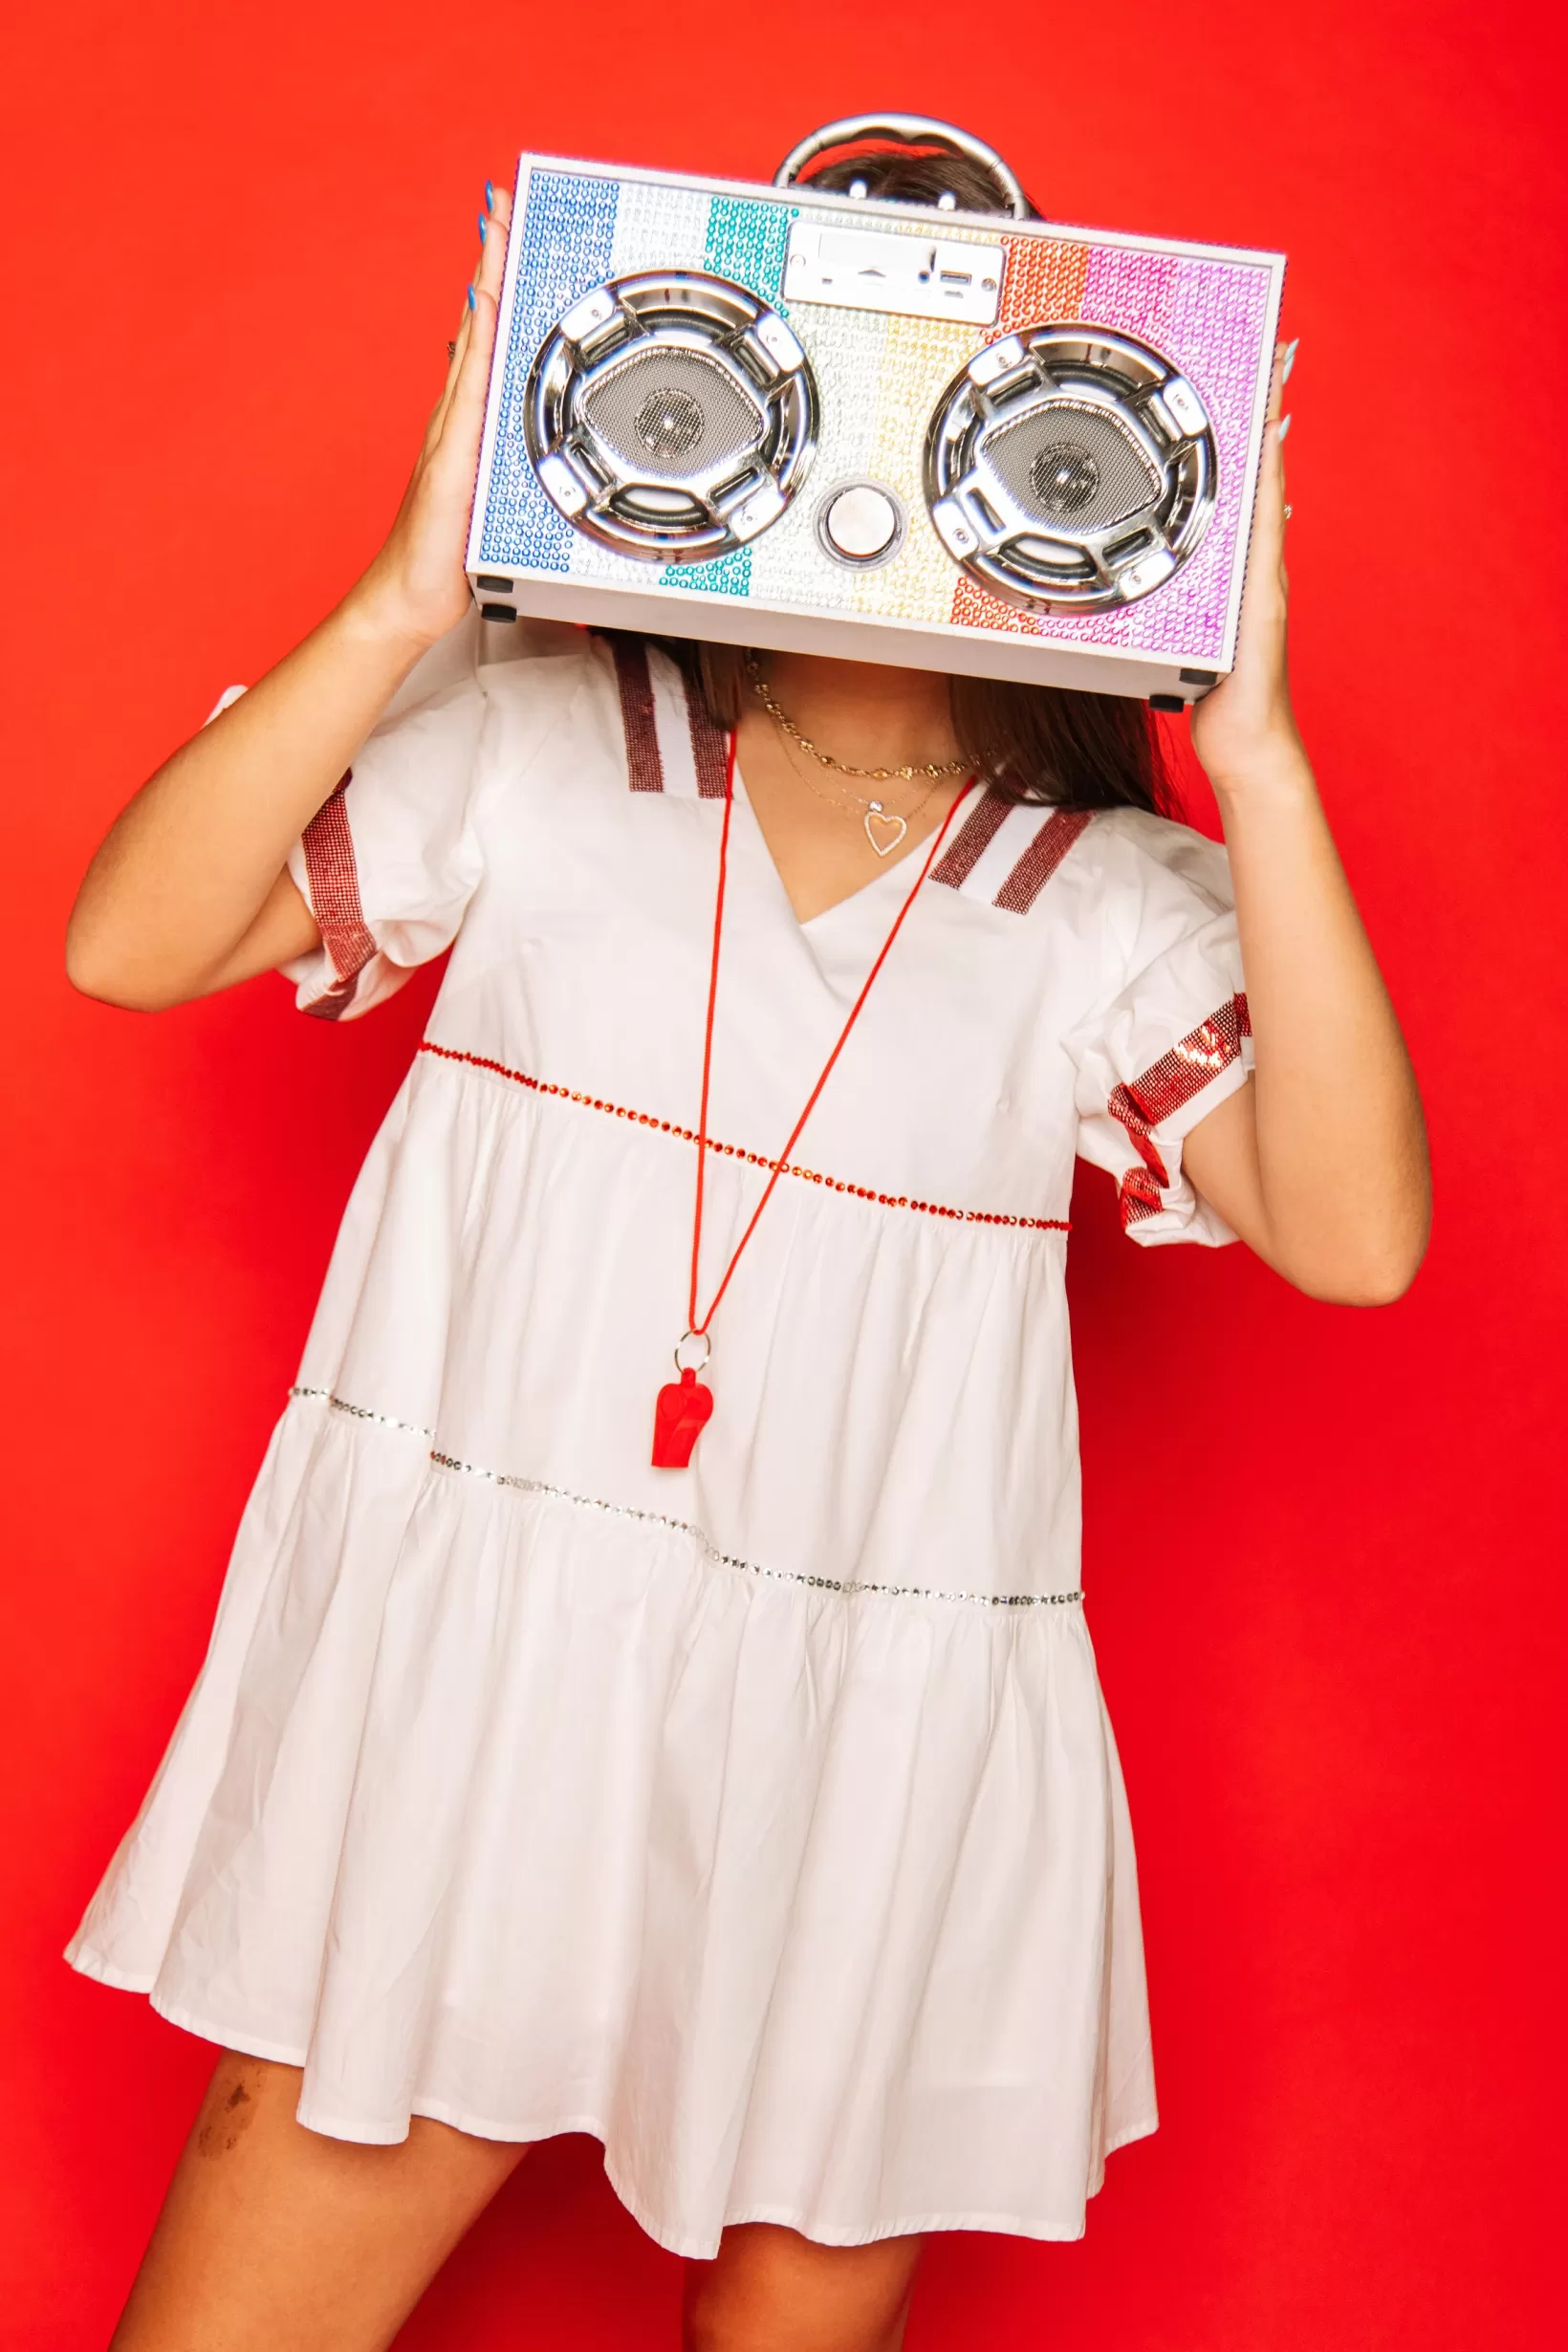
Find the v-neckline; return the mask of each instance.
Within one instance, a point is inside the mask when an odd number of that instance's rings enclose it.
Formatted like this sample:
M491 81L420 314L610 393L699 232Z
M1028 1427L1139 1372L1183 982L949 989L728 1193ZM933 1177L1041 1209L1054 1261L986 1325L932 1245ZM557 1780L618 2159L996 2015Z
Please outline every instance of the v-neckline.
M815 927L882 888L893 875L919 859L928 847L932 834L941 829L944 818L909 849L866 878L865 882L806 918L798 914L746 786L737 754L731 773L731 792L743 810L792 925L809 945ZM970 793L976 781L972 776L966 781L952 805L954 810Z

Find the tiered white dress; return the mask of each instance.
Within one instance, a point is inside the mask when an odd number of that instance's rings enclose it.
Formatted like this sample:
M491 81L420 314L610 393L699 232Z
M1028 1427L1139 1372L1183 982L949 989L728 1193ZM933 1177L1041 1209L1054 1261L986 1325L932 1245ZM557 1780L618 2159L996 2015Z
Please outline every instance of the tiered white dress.
M1075 2237L1109 2150L1155 2125L1132 1839L1079 1595L1079 1492L1063 1261L1075 1152L1112 1172L1135 1240L1228 1239L1181 1173L1181 1136L1246 1077L1249 1040L1224 853L1186 829L1133 811L1078 818L974 796L911 913L713 1324L715 1413L685 1472L650 1467L653 1405L684 1324L724 747L661 652L563 633L555 650L483 666L477 622L441 651L448 682L383 722L294 858L325 944L295 974L306 1010L355 1017L455 942L428 1033L356 1185L299 1373L241 1527L207 1658L153 1787L70 1949L73 1962L214 2041L304 2066L300 2120L324 2134L390 2143L417 2113L497 2138L596 2133L617 2192L665 2247L708 2256L727 2222L766 2218L833 2244L954 2227ZM805 925L794 913L738 784L710 1111L705 1294L727 1258L916 869L904 861Z

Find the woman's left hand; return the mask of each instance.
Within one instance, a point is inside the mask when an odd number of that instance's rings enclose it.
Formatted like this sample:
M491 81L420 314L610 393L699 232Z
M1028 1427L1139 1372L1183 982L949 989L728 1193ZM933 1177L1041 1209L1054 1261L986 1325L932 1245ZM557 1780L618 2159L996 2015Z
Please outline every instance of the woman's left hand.
M1284 476L1277 424L1287 355L1276 352L1234 669L1193 711L1192 742L1214 788L1230 861L1256 1078L1194 1125L1184 1141L1184 1164L1196 1188L1265 1260L1311 1296L1364 1305L1394 1300L1410 1283L1426 1245L1431 1197L1421 1105L1405 1043L1333 841L1291 708L1287 659Z
M1191 724L1192 747L1216 789L1244 789L1251 776L1276 764L1281 752L1300 759L1302 751L1291 704L1287 642L1288 587L1284 545L1287 508L1279 420L1286 359L1284 347L1276 346L1233 670L1194 708Z

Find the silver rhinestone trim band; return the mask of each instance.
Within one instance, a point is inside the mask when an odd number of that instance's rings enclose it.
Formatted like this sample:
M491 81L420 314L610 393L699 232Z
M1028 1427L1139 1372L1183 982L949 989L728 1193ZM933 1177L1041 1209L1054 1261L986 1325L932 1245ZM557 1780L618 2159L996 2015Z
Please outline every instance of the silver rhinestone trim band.
M541 1480L482 1468L432 1448L429 1461L442 1471L476 1478L505 1489L556 1500L603 1515L648 1525L690 1539L711 1563L761 1579L850 1596L863 1594L891 1599L917 1599L1005 1609L1067 1606L1082 1602L1081 1589L1047 1594L994 1594L914 1586L901 1586L861 1579L840 1579L772 1568L722 1552L699 1527L672 1516L583 1495ZM296 1385L289 1391L291 1398L320 1402L337 1411L428 1440L432 1432L353 1405L323 1389Z
M502 1487L563 1501L602 1514L648 1524L691 1539L713 1563L774 1581L788 1582L846 1595L869 1594L886 1598L912 1598L1009 1608L1069 1604L1082 1601L1081 1590L1053 1594L991 1594L900 1586L860 1579L839 1579L768 1567L721 1552L697 1525L635 1507L613 1504L524 1476L495 1472L433 1450L431 1463L445 1470L476 1477Z
M359 1406L339 1398L328 1389L296 1385L289 1390L291 1399L317 1401L324 1403L332 1409L356 1419L417 1436L429 1442L435 1434L431 1429Z

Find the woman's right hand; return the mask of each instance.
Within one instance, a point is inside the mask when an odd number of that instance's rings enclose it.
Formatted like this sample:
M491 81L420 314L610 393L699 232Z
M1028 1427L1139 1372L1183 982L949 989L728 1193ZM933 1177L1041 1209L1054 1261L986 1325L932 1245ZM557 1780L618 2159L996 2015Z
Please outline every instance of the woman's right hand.
M508 198L498 190L490 201L471 307L466 303L450 364L398 515L381 550L345 599L281 662L172 755L121 812L90 865L69 925L66 969L83 993L124 1007L154 1011L234 983L310 950L319 936L316 921L285 867L290 848L331 794L419 656L470 610L466 554L510 216Z
M505 189L495 189L484 219L479 265L464 310L445 385L428 423L418 460L387 539L348 600L358 616L422 651L463 619L470 604L466 556L510 221L511 198Z

